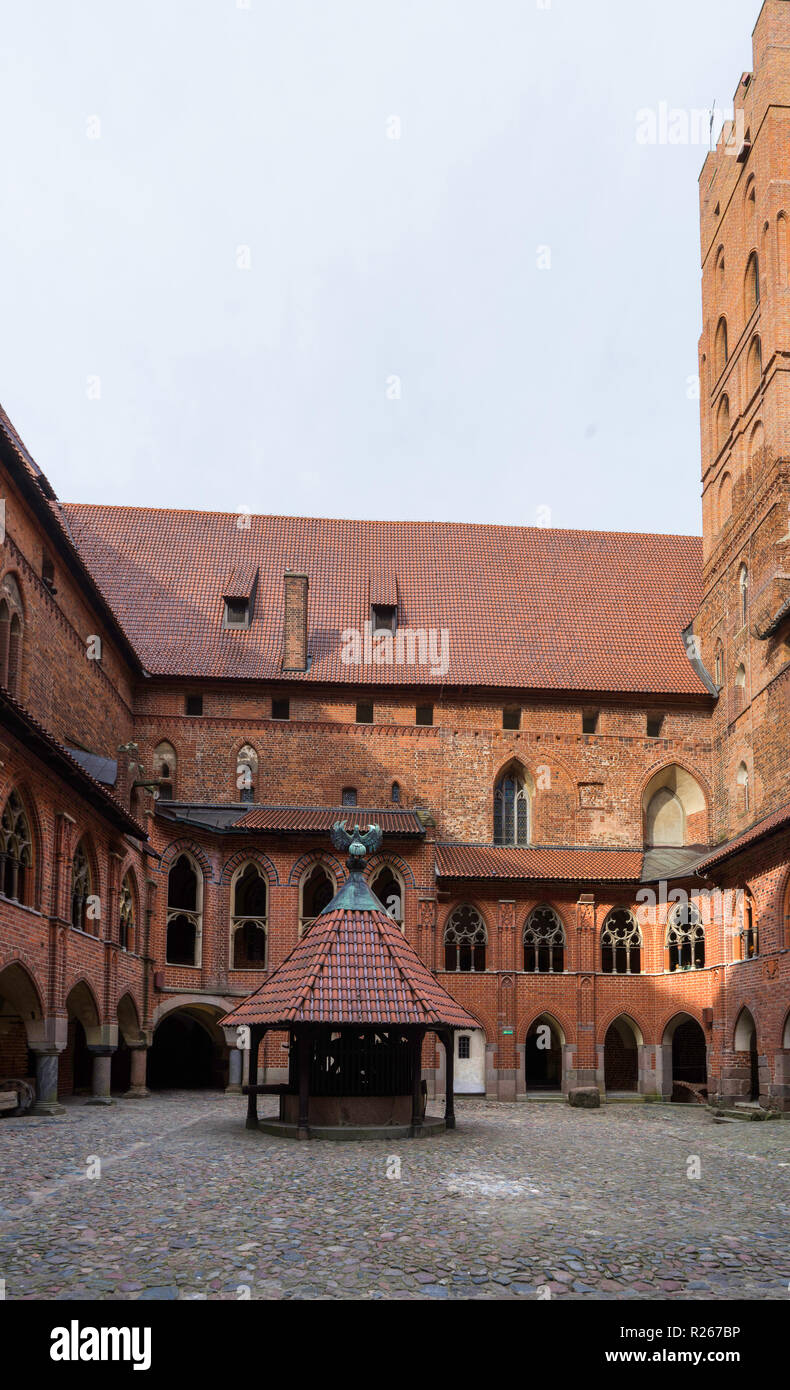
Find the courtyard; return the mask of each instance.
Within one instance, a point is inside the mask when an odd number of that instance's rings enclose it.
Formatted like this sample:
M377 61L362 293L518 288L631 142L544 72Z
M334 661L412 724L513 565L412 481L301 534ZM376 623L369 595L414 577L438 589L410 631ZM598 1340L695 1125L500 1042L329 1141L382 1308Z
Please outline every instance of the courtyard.
M62 1118L10 1118L0 1122L0 1272L8 1299L533 1299L786 1299L790 1276L790 1126L786 1123L716 1123L703 1108L614 1103L594 1112L575 1111L563 1103L504 1104L459 1098L457 1131L431 1140L384 1143L292 1143L245 1130L243 1098L208 1092L174 1092L102 1107L70 1101Z

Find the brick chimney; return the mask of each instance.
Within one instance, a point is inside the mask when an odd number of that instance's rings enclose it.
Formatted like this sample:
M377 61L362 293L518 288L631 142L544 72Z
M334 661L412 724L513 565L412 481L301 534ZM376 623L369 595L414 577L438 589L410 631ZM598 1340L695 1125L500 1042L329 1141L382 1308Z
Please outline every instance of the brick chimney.
M284 631L282 669L294 671L304 671L308 669L307 636L308 579L306 574L289 570L284 574Z

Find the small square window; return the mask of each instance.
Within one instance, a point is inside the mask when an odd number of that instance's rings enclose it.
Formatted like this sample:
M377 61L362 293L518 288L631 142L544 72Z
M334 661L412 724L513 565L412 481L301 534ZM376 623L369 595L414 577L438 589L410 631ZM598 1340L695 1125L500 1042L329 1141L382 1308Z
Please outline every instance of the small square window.
M505 707L502 712L502 727L506 730L520 730L521 710L519 707Z
M356 722L363 724L372 724L374 719L374 709L372 701L358 701L356 705Z
M650 738L658 738L661 736L663 723L663 716L659 715L652 715L647 717L647 736Z
M249 625L249 603L247 599L226 599L225 604L225 628L246 629Z
M372 605L371 616L372 632L383 631L395 632L397 624L397 608L393 605Z
M433 726L433 704L416 705L416 724L423 726Z
M470 1059L470 1039L469 1035L461 1034L458 1039L458 1056L460 1060Z
M586 734L593 734L598 732L599 724L599 711L584 711L582 718L582 732Z
M192 695L186 697L186 703L185 707L187 716L201 716L203 713L203 695Z
M356 788L351 787L347 787L342 789L342 805L345 806L355 807L357 804L357 792Z
M290 719L290 703L289 698L273 698L271 704L271 715L272 719L286 721Z

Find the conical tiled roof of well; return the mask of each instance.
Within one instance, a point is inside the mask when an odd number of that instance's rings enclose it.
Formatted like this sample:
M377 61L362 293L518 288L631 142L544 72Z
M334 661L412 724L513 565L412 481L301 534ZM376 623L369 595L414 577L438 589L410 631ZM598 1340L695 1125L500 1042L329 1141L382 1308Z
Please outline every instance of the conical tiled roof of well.
M379 1025L416 1025L451 1028L477 1028L478 1024L435 979L359 874L352 873L337 895L266 982L222 1020L223 1026L262 1024L287 1028L300 1023Z

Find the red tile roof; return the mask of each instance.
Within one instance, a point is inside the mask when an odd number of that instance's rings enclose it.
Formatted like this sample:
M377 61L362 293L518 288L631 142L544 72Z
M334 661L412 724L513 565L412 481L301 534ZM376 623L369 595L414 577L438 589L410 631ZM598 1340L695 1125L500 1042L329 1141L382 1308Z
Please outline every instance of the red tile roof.
M430 1027L473 1028L478 1025L438 982L385 911L339 909L322 913L281 965L258 990L221 1020L223 1026L261 1024L285 1028L300 1022L343 1024L422 1025Z
M235 822L233 830L251 829L285 833L315 832L329 831L337 821L341 821L350 827L357 823L364 825L377 824L386 835L424 836L425 827L416 812L408 810L396 811L345 807L333 808L274 807L260 806L252 809Z
M333 520L255 516L241 529L234 514L66 504L63 509L81 554L152 675L383 685L426 684L705 695L705 685L687 657L682 637L701 600L702 555L699 538L481 525ZM342 661L344 628L362 630L369 619L370 593L389 592L397 585L400 628L448 631L449 670L431 670L429 664L357 665ZM282 669L284 571L297 566L309 575L309 671L284 673ZM223 630L223 589L230 571L245 563L261 569L254 618L248 630Z
M436 848L436 877L453 878L482 878L620 882L641 880L643 850L635 850L547 847L525 847L439 844Z
M740 835L698 860L694 867L698 871L707 869L738 853L772 832L790 825L790 805L786 805L769 815Z

